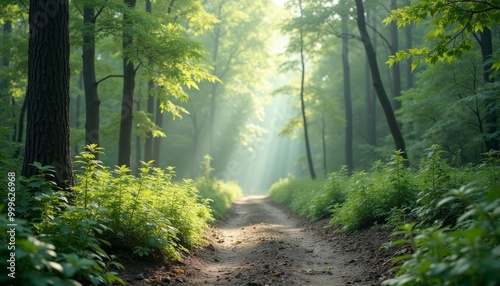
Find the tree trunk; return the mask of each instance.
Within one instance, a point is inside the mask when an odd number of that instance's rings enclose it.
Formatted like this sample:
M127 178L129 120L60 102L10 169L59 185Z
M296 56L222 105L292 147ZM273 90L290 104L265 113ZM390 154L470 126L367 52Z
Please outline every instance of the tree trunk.
M37 169L30 165L36 161L44 165L51 165L55 167L56 173L52 179L62 190L69 190L73 183L70 137L70 127L69 106L70 100L69 85L70 81L69 58L70 47L69 42L69 0L50 1L31 0L29 12L30 33L28 59L27 114L27 132L25 148L25 153L22 171L22 176L29 177L37 174Z
M131 157L131 145L132 123L135 81L135 72L134 65L125 53L126 49L133 43L133 36L130 30L131 23L128 14L124 12L123 17L124 20L122 45L123 49L123 71L124 71L121 113L120 130L119 135L118 166L125 165L130 167ZM136 0L124 0L124 3L131 8L135 8Z
M135 160L136 167L133 169L137 172L136 174L140 173L139 172L139 168L141 167L142 151L141 137L137 134L135 140L136 141ZM141 100L139 99L136 104L137 105L136 110L139 111L141 110Z
M407 156L404 139L399 128L392 108L386 92L383 86L376 57L376 54L367 31L362 0L355 0L357 9L357 19L356 19L369 63L375 90L385 114L388 125L395 144L396 149L402 151L402 155L405 160L405 165L408 165Z
M376 94L374 88L368 60L366 58L365 67L366 95L367 113L367 140L368 144L372 146L376 146L377 142L376 121L377 108L376 107ZM370 20L373 27L376 28L377 23L376 19L376 15L372 15L372 13L367 12L367 16ZM373 35L373 47L376 52L377 46L377 34L374 30Z
M302 115L304 130L304 134L306 151L308 166L311 178L314 180L316 176L312 159L311 150L308 133L308 128L305 107L304 95L305 81L305 63L304 50L303 31L304 30L300 29L300 49L301 71L301 86L300 91L301 107ZM302 9L302 1L300 0L299 1L301 17L303 12Z
M406 88L409 89L413 87L413 74L411 69L412 59L408 59L406 65ZM412 48L413 44L412 28L412 24L410 22L405 28L406 49L408 50L408 49ZM407 0L406 3L407 6L411 6L411 0Z
M154 165L158 167L160 166L161 143L161 137L155 137L153 143L153 160L155 160L155 164ZM163 126L163 114L161 108L160 109L161 104L160 100L158 97L156 104L155 124L161 129Z
M5 45L3 48L2 55L3 59L2 60L2 65L6 71L10 65L10 47L11 43L10 39L12 31L12 22L7 19L3 25L3 41L2 46ZM0 81L0 100L4 100L7 105L9 97L10 99L9 88L9 75L5 75Z
M147 107L147 111L151 116L151 120L154 121L154 110L155 112L154 99L153 93L154 84L153 80L149 80L148 82L147 95L148 93ZM148 132L145 142L144 151L145 152L144 157L146 162L153 160L153 136L152 132ZM151 0L146 0L145 7L146 13L147 11L150 15L152 12L152 5Z
M480 34L480 41L481 51L483 63L483 79L485 83L493 83L495 78L491 77L492 65L491 58L493 54L492 34L490 28L485 28ZM487 127L487 135L496 134L497 128L498 115L495 111L494 107L496 103L494 99L488 99L485 103L485 123ZM499 140L496 138L488 138L485 142L486 147L487 151L494 150L499 150Z
M27 91L25 97L26 98L24 98L19 117L18 125L18 129L16 142L21 143L22 143L23 139L24 129L24 120L26 116L27 108L27 100L28 102ZM19 157L22 148L16 147L16 151L14 153L13 158L15 158Z
M215 81L212 85L212 88L210 96L210 103L209 124L208 139L210 156L215 160L214 140L215 136L215 122L217 103L218 89L219 83ZM211 73L215 76L218 76L217 62L220 42L221 30L220 26L217 24L214 30L214 49L212 55L213 72ZM223 3L222 2L218 8L218 19L221 19L222 15L222 7Z
M347 21L348 19L346 15L341 16L342 35L344 35L342 38L342 57L343 77L344 79L343 84L344 92L345 114L346 125L345 130L345 157L347 169L350 174L354 167L353 152L353 117L352 110L351 87L350 71L349 58L349 44L347 34L348 34L347 25Z
M322 141L323 161L323 165L324 175L326 177L328 172L327 169L327 159L326 140L326 128L325 111L323 111L322 114L322 123L321 127Z
M154 97L152 93L153 87L154 89L154 84L152 80L148 80L148 90L147 111L149 115L150 113L150 118L154 123L155 109L155 104ZM145 155L144 153L145 161L147 162L151 160L154 160L153 155L153 144L154 138L152 132L148 132L145 143Z
M398 62L391 67L392 75L392 84L393 106L395 111L401 108L401 103L398 99L401 93L401 75L400 66ZM390 25L391 50L391 55L395 55L397 51L399 51L398 35L398 31L397 26L394 20ZM390 0L390 9L393 10L397 9L397 0Z
M82 51L83 66L82 66L85 97L86 112L85 131L85 145L94 144L99 144L100 102L98 94L96 78L95 61L95 7L83 7L83 21L84 25Z

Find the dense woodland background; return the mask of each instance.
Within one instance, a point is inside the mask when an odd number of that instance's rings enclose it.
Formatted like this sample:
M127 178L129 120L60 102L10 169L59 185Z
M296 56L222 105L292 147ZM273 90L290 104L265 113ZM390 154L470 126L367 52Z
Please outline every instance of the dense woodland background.
M388 163L421 170L430 157L447 161L456 169L497 162L500 136L498 80L500 28L500 4L497 0L463 1L436 0L338 1L304 0L275 1L267 0L193 0L147 1L127 0L18 1L8 0L0 3L1 44L0 101L1 178L4 183L10 171L22 176L25 200L18 217L36 222L35 235L55 233L68 221L102 214L103 227L91 220L78 231L104 234L101 238L115 242L131 236L124 244L143 255L156 252L175 257L178 250L197 243L204 227L215 217L221 216L231 199L241 192L235 181L247 192L265 192L273 182L288 175L332 180L338 170L348 176ZM162 193L175 185L185 209L198 209L192 228L182 229L181 207L151 212L165 218L164 225L151 226L158 231L154 244L139 226L148 219L148 211L140 208L139 194L143 189L146 197L162 206ZM214 211L219 200L206 201L224 193L220 211ZM53 216L66 207L68 216L55 220ZM34 214L28 211L31 203L41 205ZM159 240L173 242L168 248L159 247ZM74 186L71 192L51 193L51 189L69 190ZM89 247L99 253L97 240ZM119 200L111 199L106 193L114 193ZM67 197L64 204L54 196ZM71 253L77 250L62 248L62 252ZM335 201L325 207L330 211Z
M198 177L203 156L210 153L216 173L225 179L244 181L241 168L253 163L252 147L269 134L275 138L278 130L301 141L303 128L308 127L308 138L312 157L309 161L302 150L294 162L305 170L314 168L318 174L326 174L345 165L351 170L367 168L374 161L385 157L394 149L405 149L410 162L418 162L429 145L438 144L451 154L460 157L461 164L480 162L482 152L498 148L498 109L494 71L490 67L495 61L495 44L500 38L500 32L494 20L498 10L491 1L454 11L455 18L436 10L443 23L431 18L431 12L402 15L401 22L416 18L419 23L397 28L396 22L383 22L393 9L410 6L408 1L364 2L366 32L371 40L381 82L374 85L367 56L357 22L355 2L307 1L288 1L285 8L271 1L158 1L154 3L139 1L73 1L69 2L70 72L70 118L72 155L77 154L84 144L95 143L106 149L105 164L140 166L140 161L155 160L155 166L175 166L179 178ZM23 156L22 147L26 137L28 44L28 7L16 1L3 1L2 6L2 46L1 101L4 142L18 142L17 150L4 153L6 158ZM377 97L376 86L383 87L392 110L384 111ZM268 154L268 162L284 160L289 154ZM300 96L304 99L305 125L301 115ZM282 94L290 99L286 102L272 98ZM268 184L284 174L270 169L275 174ZM287 123L278 127L275 118ZM239 171L227 172L236 164ZM296 169L288 169L291 173L302 174ZM391 112L396 115L397 125L392 118ZM423 1L422 5L438 5Z

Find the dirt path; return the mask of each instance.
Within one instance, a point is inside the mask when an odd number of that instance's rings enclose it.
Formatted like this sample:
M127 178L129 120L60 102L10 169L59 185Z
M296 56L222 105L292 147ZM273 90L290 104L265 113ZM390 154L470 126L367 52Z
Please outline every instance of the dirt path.
M217 224L212 233L212 242L196 265L192 265L196 273L186 279L183 285L246 285L251 286L268 285L372 285L362 283L351 277L362 277L368 270L356 265L356 257L351 253L344 253L328 240L315 233L306 230L298 219L271 203L269 198L262 196L246 196L237 201L230 210L228 219Z
M122 274L127 285L141 286L148 285L217 285L252 286L298 285L302 286L343 285L379 285L386 277L396 250L381 250L380 246L389 239L389 230L369 229L355 234L337 233L330 229L325 229L326 221L311 223L290 212L287 208L276 205L266 196L246 196L236 201L225 217L207 231L208 245L202 250L187 256L183 262L171 264L160 263L150 260L139 260L133 257L123 260L126 269Z

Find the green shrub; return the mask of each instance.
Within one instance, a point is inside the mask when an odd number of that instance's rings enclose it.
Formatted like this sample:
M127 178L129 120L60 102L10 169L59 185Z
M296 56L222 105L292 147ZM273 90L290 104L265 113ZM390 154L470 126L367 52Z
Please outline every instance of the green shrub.
M307 217L313 220L317 220L329 217L333 209L341 205L345 202L346 196L346 188L348 181L347 173L345 168L339 172L335 173L331 173L327 179L322 184L322 190L316 193L309 203L309 210Z
M441 200L436 207L440 207L458 201L466 205L465 211L457 220L457 228L443 227L439 224L421 229L417 228L415 223L405 224L395 234L404 236L404 239L398 241L393 244L409 244L415 249L413 253L398 257L395 262L404 261L402 265L395 268L397 272L397 277L385 281L384 285L492 285L497 285L500 280L500 190L498 186L489 190L465 187L449 192L447 197ZM480 202L469 199L472 197L481 197Z
M198 190L199 199L200 203L207 204L213 217L216 219L222 218L226 211L231 205L234 200L243 195L243 191L237 183L233 182L225 182L211 177L211 174L214 170L211 165L212 159L209 155L205 155L203 160L204 176L195 181L195 185Z
M318 180L312 180L308 178L302 178L298 179L291 177L281 179L270 187L269 194L274 201L281 204L289 205L293 211L312 220L317 220L328 216L335 205L340 204L344 201L345 195L341 187L346 179L346 175L339 172L338 174L334 173L326 180L316 179Z
M49 179L54 171L52 166L44 166L34 163L40 174L27 179L21 178L22 184L19 184L16 193L15 250L16 268L15 280L3 274L0 280L15 285L83 285L109 285L124 282L110 268L119 269L121 265L113 261L113 257L108 256L100 245L108 243L98 237L106 228L105 221L96 216L94 210L86 210L72 206L67 203L70 193L55 190L54 184ZM3 213L0 217L1 227L1 237L3 241L7 241L7 214ZM7 248L1 250L3 257L8 257ZM30 218L31 223L22 218ZM6 261L2 261L2 266Z
M196 189L192 182L186 181L175 184L172 180L175 175L173 168L160 169L152 167L152 162L144 162L138 176L131 175L129 168L125 166L117 167L112 173L95 158L97 154L102 153L102 149L94 145L90 145L77 158L77 163L81 166L81 170L76 174L78 183L75 189L78 193L78 204L88 209L88 202L93 202L103 211L102 216L109 219L107 225L110 231L105 231L103 237L113 244L130 248L138 255L156 254L168 258L180 258L179 251L196 245L201 241L205 229L213 219L206 204L200 202Z
M353 231L372 226L375 224L386 224L392 214L394 209L402 209L410 207L414 205L416 194L416 189L413 182L410 170L404 166L404 160L399 152L395 152L390 161L384 166L379 162L375 162L372 172L368 173L362 171L354 173L350 179L347 188L347 197L345 203L333 210L332 215L331 224L338 224L342 226L344 230Z
M240 187L236 183L232 182L226 182L220 181L210 178L202 177L195 182L195 185L198 190L198 194L201 200L203 201L207 200L209 207L214 218L218 219L223 217L226 211L231 205L234 200L242 195L243 193Z
M280 204L288 205L291 203L292 199L293 190L291 187L291 182L296 179L292 176L288 176L290 177L280 179L271 186L269 190L269 195L272 200Z

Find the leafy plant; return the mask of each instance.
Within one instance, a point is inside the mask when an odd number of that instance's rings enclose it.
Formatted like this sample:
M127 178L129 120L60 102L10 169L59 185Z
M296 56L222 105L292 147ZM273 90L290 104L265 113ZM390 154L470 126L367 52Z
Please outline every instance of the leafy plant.
M496 285L500 279L500 197L497 189L492 189L488 192L483 189L478 189L468 186L450 191L447 196L438 203L437 207L459 201L467 205L466 210L457 220L458 229L443 227L439 224L420 229L413 223L401 226L395 235L404 235L404 239L398 241L394 244L408 243L413 247L415 253L399 256L394 262L404 262L401 266L397 266L397 277L385 281L384 285ZM479 195L483 198L478 204L470 198Z

